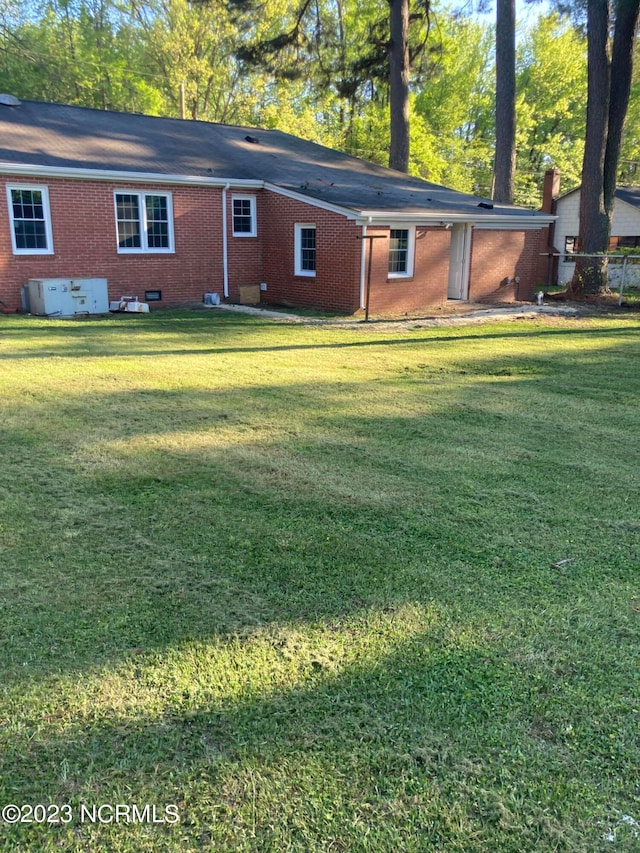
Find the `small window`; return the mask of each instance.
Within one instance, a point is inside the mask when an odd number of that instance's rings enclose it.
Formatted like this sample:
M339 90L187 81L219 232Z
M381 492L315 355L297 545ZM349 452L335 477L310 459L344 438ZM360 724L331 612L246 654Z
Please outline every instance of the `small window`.
M118 252L174 252L171 196L167 194L145 193L119 193L115 194L115 202L118 248Z
M12 244L14 254L53 254L53 248L51 220L47 187L7 185L7 190L11 229Z
M413 256L414 230L410 228L404 229L390 229L390 234L388 268L389 277L409 277L413 275Z
M253 237L257 235L256 212L256 201L255 196L233 196L232 201L233 237Z
M315 224L295 224L295 275L314 277L316 274L316 228Z
M578 237L574 236L566 236L565 239L565 254L575 254L578 250Z

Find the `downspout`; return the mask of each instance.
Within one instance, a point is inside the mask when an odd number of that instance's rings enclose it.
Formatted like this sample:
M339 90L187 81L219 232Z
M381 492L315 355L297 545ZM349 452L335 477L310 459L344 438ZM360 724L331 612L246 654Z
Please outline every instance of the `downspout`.
M463 292L463 301L470 301L471 269L473 245L473 224L465 224L464 254L463 261L464 265Z
M222 191L222 200L223 252L223 294L226 300L229 296L228 254L227 218L227 192L231 184L227 182Z
M365 279L366 263L366 243L367 225L362 226L361 266L360 277L360 307L363 311L366 307L366 283ZM372 217L369 217L369 222L372 222Z

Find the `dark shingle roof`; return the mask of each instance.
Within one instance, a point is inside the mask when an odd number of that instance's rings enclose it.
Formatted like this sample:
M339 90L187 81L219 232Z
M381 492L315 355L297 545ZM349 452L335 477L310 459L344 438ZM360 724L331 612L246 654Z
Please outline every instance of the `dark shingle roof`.
M618 187L615 192L615 198L619 199L635 207L640 207L640 187L634 186L624 186L622 187ZM556 200L563 199L575 193L580 192L582 186L577 186L559 195Z
M640 187L626 186L624 187L618 187L616 190L615 196L633 206L640 207Z
M0 162L11 164L137 172L205 178L260 180L304 196L353 211L383 211L393 213L441 213L485 220L508 215L517 218L538 216L531 211L514 206L496 204L490 208L479 207L480 203L494 204L485 199L462 193L403 174L295 137L279 131L122 113L24 100L20 106L0 106Z

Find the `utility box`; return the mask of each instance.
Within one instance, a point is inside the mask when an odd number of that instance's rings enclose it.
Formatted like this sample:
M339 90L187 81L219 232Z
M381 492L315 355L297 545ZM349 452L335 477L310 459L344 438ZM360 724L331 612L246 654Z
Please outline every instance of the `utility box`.
M30 279L27 284L29 309L30 313L40 316L70 317L75 315L108 313L109 309L107 278L49 278L47 279Z

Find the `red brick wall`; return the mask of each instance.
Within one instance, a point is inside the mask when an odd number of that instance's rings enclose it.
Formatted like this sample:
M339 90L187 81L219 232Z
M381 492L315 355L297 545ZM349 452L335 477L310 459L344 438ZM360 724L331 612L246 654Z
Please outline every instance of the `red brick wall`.
M161 187L120 183L82 181L50 178L39 180L1 178L0 183L0 298L11 311L20 308L20 288L29 278L68 277L107 277L110 299L116 299L123 295L136 295L143 300L145 290L162 290L163 305L202 299L205 291L223 291L221 190L202 187ZM113 192L119 190L170 192L173 200L175 247L175 254L117 254ZM31 184L48 186L52 221L54 255L13 255L5 183L25 185Z
M373 239L373 249L371 279L370 312L379 314L413 312L445 304L447 297L450 244L450 231L441 228L417 227L415 238L414 276L390 278L388 273L390 229L367 229L367 234L383 235L383 239Z
M13 255L4 178L0 183L0 298L11 311L20 308L20 287L30 278L69 277L103 277L108 279L110 300L127 294L144 298L144 290L162 290L162 305L201 300L205 291L223 292L222 189L202 187L169 187L47 178L40 180L18 178L8 183L48 186L55 255ZM265 302L323 307L351 313L359 308L360 242L356 238L361 229L339 215L264 191L256 191L258 237L233 237L232 198L234 194L250 195L254 193L227 190L227 229L229 300L238 301L240 285L268 283L268 291L262 295ZM125 190L170 192L173 201L175 254L117 254L113 192ZM313 222L317 225L317 274L315 278L294 276L294 223Z
M209 187L160 186L63 179L16 179L7 182L48 186L52 218L54 255L13 256L4 179L0 181L0 298L11 311L20 308L20 287L30 278L67 277L102 277L108 279L110 299L132 294L144 299L144 290L162 290L162 305L201 300L205 291L223 292L222 190ZM240 285L268 283L262 301L273 304L290 304L353 313L360 309L361 227L342 216L272 192L256 190L258 237L233 237L231 200L234 194L252 195L230 189L227 194L227 223L229 296L236 302ZM384 238L373 241L370 311L378 314L418 311L445 303L447 296L450 232L441 228L417 227L416 232L415 270L412 278L388 278L389 228L369 229L369 234L382 234ZM539 232L492 231L476 230L473 237L470 289L470 300L507 300L532 298L537 282ZM173 200L175 254L117 254L113 190L170 192ZM317 266L316 277L294 275L294 225L301 222L316 224ZM520 277L519 287L504 281Z
M538 282L538 267L540 231L488 231L475 229L473 233L469 294L470 301L515 301L532 299ZM514 278L519 278L519 283L514 282Z
M357 311L360 304L360 277L361 241L357 239L362 229L343 216L267 191L263 197L261 228L263 251L263 278L268 288L262 295L263 301L272 304L297 305L349 313ZM296 223L316 224L316 277L296 276L294 254L295 242L294 227Z

